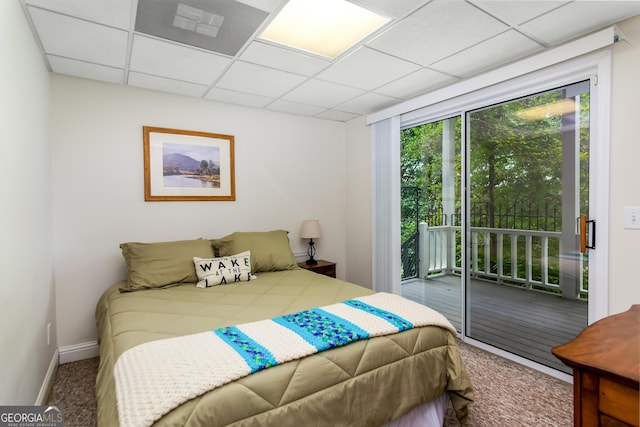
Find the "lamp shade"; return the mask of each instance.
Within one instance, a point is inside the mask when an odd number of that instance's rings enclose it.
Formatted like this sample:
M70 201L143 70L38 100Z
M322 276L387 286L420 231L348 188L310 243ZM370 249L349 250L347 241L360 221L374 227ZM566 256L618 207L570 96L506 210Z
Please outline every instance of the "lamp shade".
M311 239L318 238L322 237L321 229L318 220L304 220L300 232L300 238L307 238Z

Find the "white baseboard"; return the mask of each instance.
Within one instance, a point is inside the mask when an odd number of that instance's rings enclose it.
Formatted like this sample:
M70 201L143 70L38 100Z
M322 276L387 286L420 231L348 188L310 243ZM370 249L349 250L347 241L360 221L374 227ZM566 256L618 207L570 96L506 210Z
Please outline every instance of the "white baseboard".
M59 355L60 353L59 363L62 364L91 358L99 356L99 346L97 341L88 342L72 345L59 347Z
M42 385L37 397L35 404L36 406L40 406L45 405L53 384L55 376L59 362L59 353L58 349L55 349Z
M48 396L49 396L59 364L67 363L82 360L99 356L99 346L97 341L93 341L67 346L63 346L55 350L52 357L42 385L36 399L35 405L39 406L46 405Z

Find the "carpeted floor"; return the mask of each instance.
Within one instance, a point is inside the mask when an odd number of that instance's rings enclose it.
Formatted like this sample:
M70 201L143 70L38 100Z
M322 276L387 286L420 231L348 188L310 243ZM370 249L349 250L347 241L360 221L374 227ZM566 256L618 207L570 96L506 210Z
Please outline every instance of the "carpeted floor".
M459 342L460 352L474 387L475 401L471 408L469 425L480 427L494 426L507 427L523 426L534 427L556 427L573 425L573 385L467 344ZM457 426L457 422L448 411L445 426Z
M459 348L475 389L475 402L471 407L469 425L478 427L493 426L505 427L520 426L536 427L571 426L573 418L572 393L572 385L464 343L459 342ZM60 405L64 407L65 427L90 427L96 425L96 406L94 388L99 359L94 358L60 365L47 403ZM445 421L445 427L459 426L449 407Z
M67 427L90 427L96 425L97 410L95 392L95 382L98 369L99 358L92 358L81 361L63 364L59 366L54 379L54 383L48 399L48 404L55 404L63 407L64 413L64 425Z

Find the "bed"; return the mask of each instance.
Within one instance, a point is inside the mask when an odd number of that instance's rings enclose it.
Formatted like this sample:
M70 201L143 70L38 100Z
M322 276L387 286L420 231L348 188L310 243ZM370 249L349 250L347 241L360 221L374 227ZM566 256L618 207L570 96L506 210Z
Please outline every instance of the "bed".
M121 246L128 270L127 278L107 289L98 302L96 312L100 349L100 364L96 384L99 426L125 425L123 411L123 380L137 375L137 371L119 370L129 355L140 349L238 325L252 324L319 307L329 307L347 301L376 297L376 293L367 288L298 268L285 231L276 230L268 232L242 232L211 241L202 239L159 243L126 243ZM450 402L459 421L465 424L473 394L472 387L458 352L453 332L441 326L411 327L401 332L359 340L282 363L233 380L197 395L154 417L153 426L379 426L395 420L396 425L411 425L411 419L437 419L441 425L444 411ZM216 362L216 356L197 358L187 345L179 344L181 355L193 356L203 371ZM216 267L232 261L235 268L230 277L215 271ZM170 374L178 363L159 362L162 373ZM213 260L214 264L198 272L197 266Z

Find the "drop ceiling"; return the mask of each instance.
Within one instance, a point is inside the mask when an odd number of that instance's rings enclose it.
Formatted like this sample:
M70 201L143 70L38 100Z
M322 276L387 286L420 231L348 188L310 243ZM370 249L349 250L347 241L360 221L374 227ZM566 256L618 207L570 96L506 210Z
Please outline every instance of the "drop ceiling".
M379 110L568 41L640 14L640 1L412 0L351 0L356 4L390 18L388 24L334 59L303 52L260 39L259 34L286 4L286 0L20 0L47 67L55 73L264 109L339 121L345 121Z

